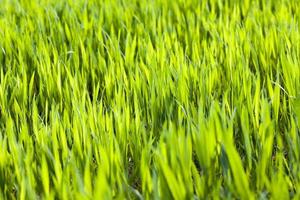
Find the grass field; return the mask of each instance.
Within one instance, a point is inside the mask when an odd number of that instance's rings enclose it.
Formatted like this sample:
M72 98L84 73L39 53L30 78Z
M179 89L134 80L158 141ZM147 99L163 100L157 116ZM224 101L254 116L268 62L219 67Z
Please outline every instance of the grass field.
M30 0L0 0L0 199L189 199L300 199L300 0L153 0Z

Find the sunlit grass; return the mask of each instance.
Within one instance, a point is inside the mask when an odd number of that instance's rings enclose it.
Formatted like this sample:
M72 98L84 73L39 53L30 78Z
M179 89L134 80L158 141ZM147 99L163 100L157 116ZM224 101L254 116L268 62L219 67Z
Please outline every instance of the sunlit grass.
M0 0L0 199L219 199L279 199L300 198L300 25L300 2L296 0L244 1L195 0L108 0L98 1Z

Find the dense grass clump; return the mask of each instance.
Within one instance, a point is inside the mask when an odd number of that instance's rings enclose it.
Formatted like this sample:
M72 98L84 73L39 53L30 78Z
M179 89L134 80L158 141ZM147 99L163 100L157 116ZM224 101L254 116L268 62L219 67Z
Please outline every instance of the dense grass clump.
M88 0L0 0L0 199L7 199L233 199L300 199L300 0L230 0L226 1L216 0Z

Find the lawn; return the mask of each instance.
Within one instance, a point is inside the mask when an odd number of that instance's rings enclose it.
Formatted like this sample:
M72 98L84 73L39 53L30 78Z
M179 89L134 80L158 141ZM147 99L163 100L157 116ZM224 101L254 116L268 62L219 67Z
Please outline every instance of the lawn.
M300 0L112 0L0 0L0 199L179 199L300 199Z

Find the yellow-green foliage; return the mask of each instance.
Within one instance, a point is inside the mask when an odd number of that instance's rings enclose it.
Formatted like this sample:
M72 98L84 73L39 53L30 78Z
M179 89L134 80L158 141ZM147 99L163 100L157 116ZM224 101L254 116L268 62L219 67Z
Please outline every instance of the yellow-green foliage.
M0 199L208 199L300 199L300 5L300 0L150 0L0 0Z

